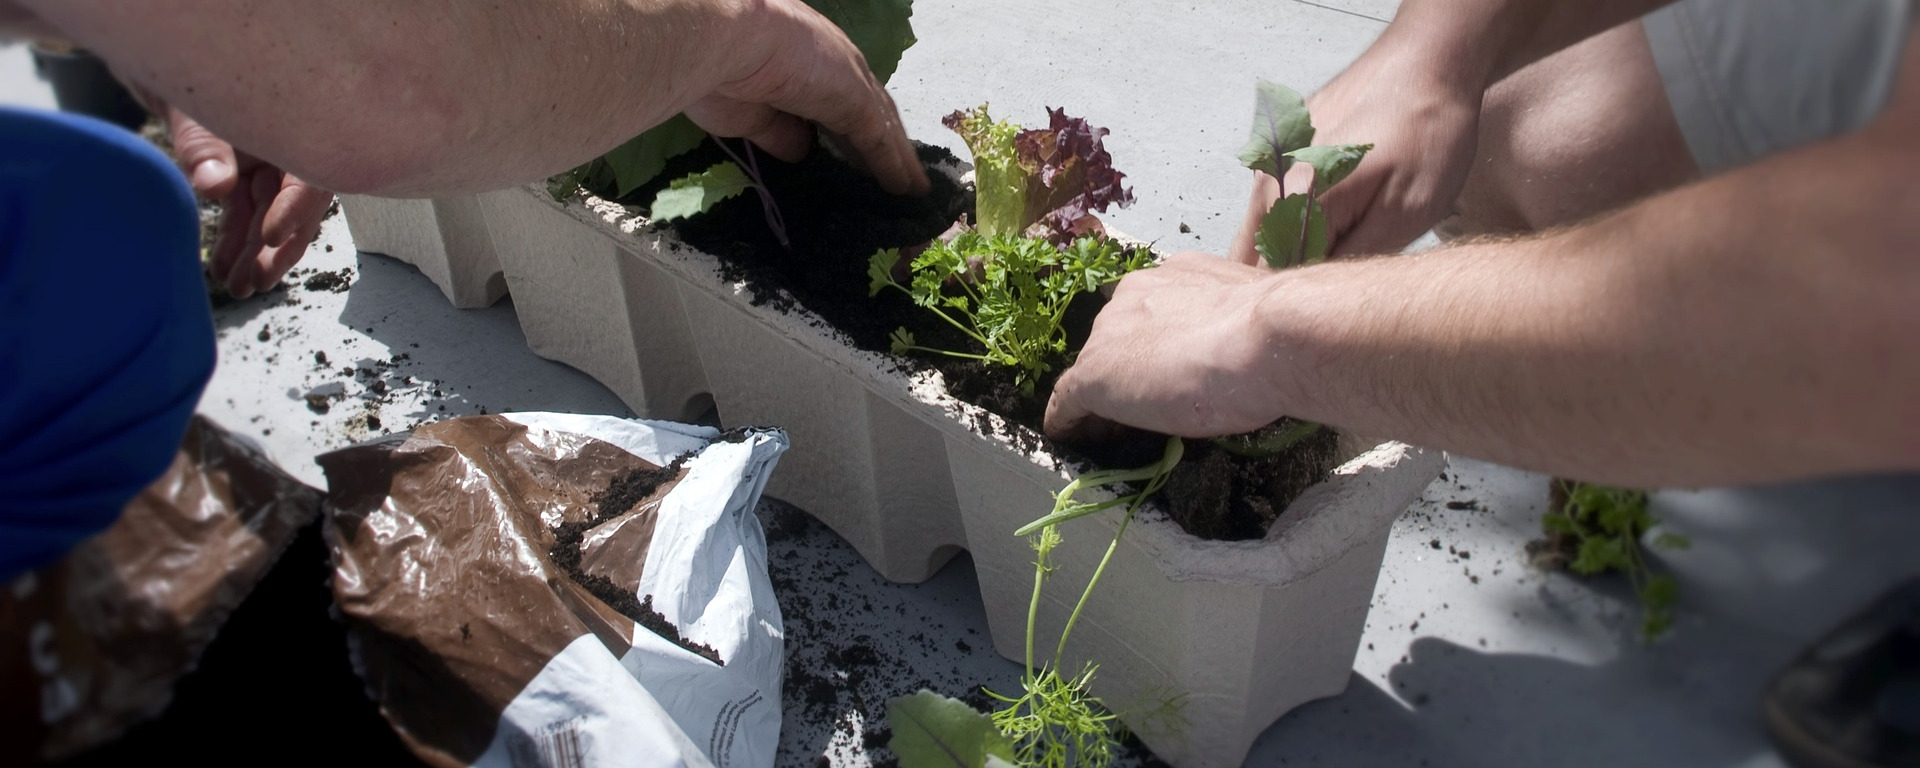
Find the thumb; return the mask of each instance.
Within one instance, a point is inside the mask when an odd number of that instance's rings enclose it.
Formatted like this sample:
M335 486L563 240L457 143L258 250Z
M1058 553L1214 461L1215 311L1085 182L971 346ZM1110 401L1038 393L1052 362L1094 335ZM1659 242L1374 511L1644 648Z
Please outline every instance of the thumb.
M187 115L169 104L166 115L177 163L188 177L194 192L208 199L225 199L233 193L238 177L235 153L232 146Z

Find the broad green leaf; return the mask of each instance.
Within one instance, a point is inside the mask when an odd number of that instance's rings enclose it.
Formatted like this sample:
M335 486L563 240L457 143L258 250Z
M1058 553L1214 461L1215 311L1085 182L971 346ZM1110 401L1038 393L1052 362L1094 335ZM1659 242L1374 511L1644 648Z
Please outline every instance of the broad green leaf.
M706 212L719 202L737 195L752 186L752 182L739 166L729 161L723 161L703 171L674 180L668 188L658 193L650 209L651 217L657 221L669 221Z
M1281 178L1293 161L1287 154L1311 145L1314 132L1308 111L1301 96L1285 86L1261 80L1256 85L1255 115L1250 138L1238 155L1243 164L1253 170L1264 172L1276 178Z
M898 758L901 768L985 768L994 759L1010 762L1014 759L1013 746L986 715L955 699L939 695L923 689L910 696L895 697L887 702L887 713L893 734L888 746Z
M1304 222L1307 228L1304 246L1301 231L1308 195L1294 194L1278 200L1263 218L1256 236L1256 249L1273 269L1313 264L1325 259L1328 248L1328 226L1322 207L1314 205L1312 216Z
M1543 529L1548 532L1572 535L1578 533L1578 527L1571 517L1563 513L1557 512L1549 512L1542 516Z
M641 134L602 156L602 160L611 170L619 196L623 197L655 178L661 173L669 159L694 149L709 135L682 114Z
M912 0L804 0L807 4L838 26L862 53L870 69L881 84L885 84L894 72L904 51L917 42L911 27Z
M1315 176L1313 184L1315 189L1323 191L1339 182L1351 174L1365 155L1375 145L1369 144L1342 144L1304 147L1287 153L1287 157L1310 166L1314 169Z

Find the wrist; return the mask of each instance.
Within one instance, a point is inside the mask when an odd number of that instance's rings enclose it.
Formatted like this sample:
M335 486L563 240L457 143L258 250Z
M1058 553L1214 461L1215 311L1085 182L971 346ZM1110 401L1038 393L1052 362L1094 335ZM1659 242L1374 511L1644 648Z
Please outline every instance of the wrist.
M1414 82L1438 89L1456 98L1471 98L1477 103L1484 91L1493 84L1502 59L1509 26L1503 15L1491 9L1439 7L1434 3L1410 3L1402 6L1374 48L1390 53L1399 59L1399 69ZM1484 1L1474 5L1491 5Z
M1252 349L1243 366L1247 369L1246 386L1258 408L1270 421L1285 416L1308 418L1307 413L1320 411L1312 399L1316 388L1310 381L1326 346L1317 336L1325 331L1326 325L1313 319L1303 295L1302 276L1311 277L1306 268L1276 271L1246 286L1251 297L1240 327L1254 330L1248 335Z

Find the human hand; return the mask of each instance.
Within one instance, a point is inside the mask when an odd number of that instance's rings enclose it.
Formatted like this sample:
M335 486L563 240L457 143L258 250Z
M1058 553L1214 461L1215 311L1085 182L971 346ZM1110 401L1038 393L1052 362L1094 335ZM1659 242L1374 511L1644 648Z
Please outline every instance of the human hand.
M762 55L744 58L739 67L742 76L725 82L686 110L687 117L714 135L744 138L778 158L791 162L801 160L813 146L811 121L817 123L849 151L849 161L873 174L884 189L895 194L924 194L932 187L906 135L893 101L869 69L862 54L833 23L798 0L767 0L759 18L749 19L761 41L751 48Z
M222 209L217 238L208 262L213 277L224 284L236 300L271 289L298 262L317 235L323 219L334 199L333 193L314 187L270 164L241 152L171 105L157 105L166 120L177 161L198 196L221 203Z
M1352 174L1319 197L1328 216L1332 255L1395 253L1449 215L1466 180L1476 150L1482 86L1477 80L1458 76L1385 38L1307 101L1317 129L1315 144L1372 143L1376 146ZM1262 218L1280 194L1280 182L1257 171L1248 210L1229 252L1231 259L1246 264L1260 263L1253 241ZM1297 163L1287 175L1285 188L1292 193L1306 190L1312 169Z
M1207 437L1252 431L1281 417L1279 387L1267 371L1282 350L1259 333L1258 309L1278 273L1198 253L1176 254L1158 267L1137 271L1124 278L1095 321L1091 336L1073 365L1058 379L1045 416L1045 431L1063 441L1096 440L1111 431L1111 422L1178 436Z

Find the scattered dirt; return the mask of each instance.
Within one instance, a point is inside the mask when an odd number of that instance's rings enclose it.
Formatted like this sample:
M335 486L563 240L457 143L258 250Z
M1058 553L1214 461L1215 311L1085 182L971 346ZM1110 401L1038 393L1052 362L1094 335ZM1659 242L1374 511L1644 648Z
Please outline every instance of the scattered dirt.
M309 291L324 291L336 293L344 292L350 288L353 276L353 268L343 268L336 271L325 271L315 272L304 280L302 287Z

